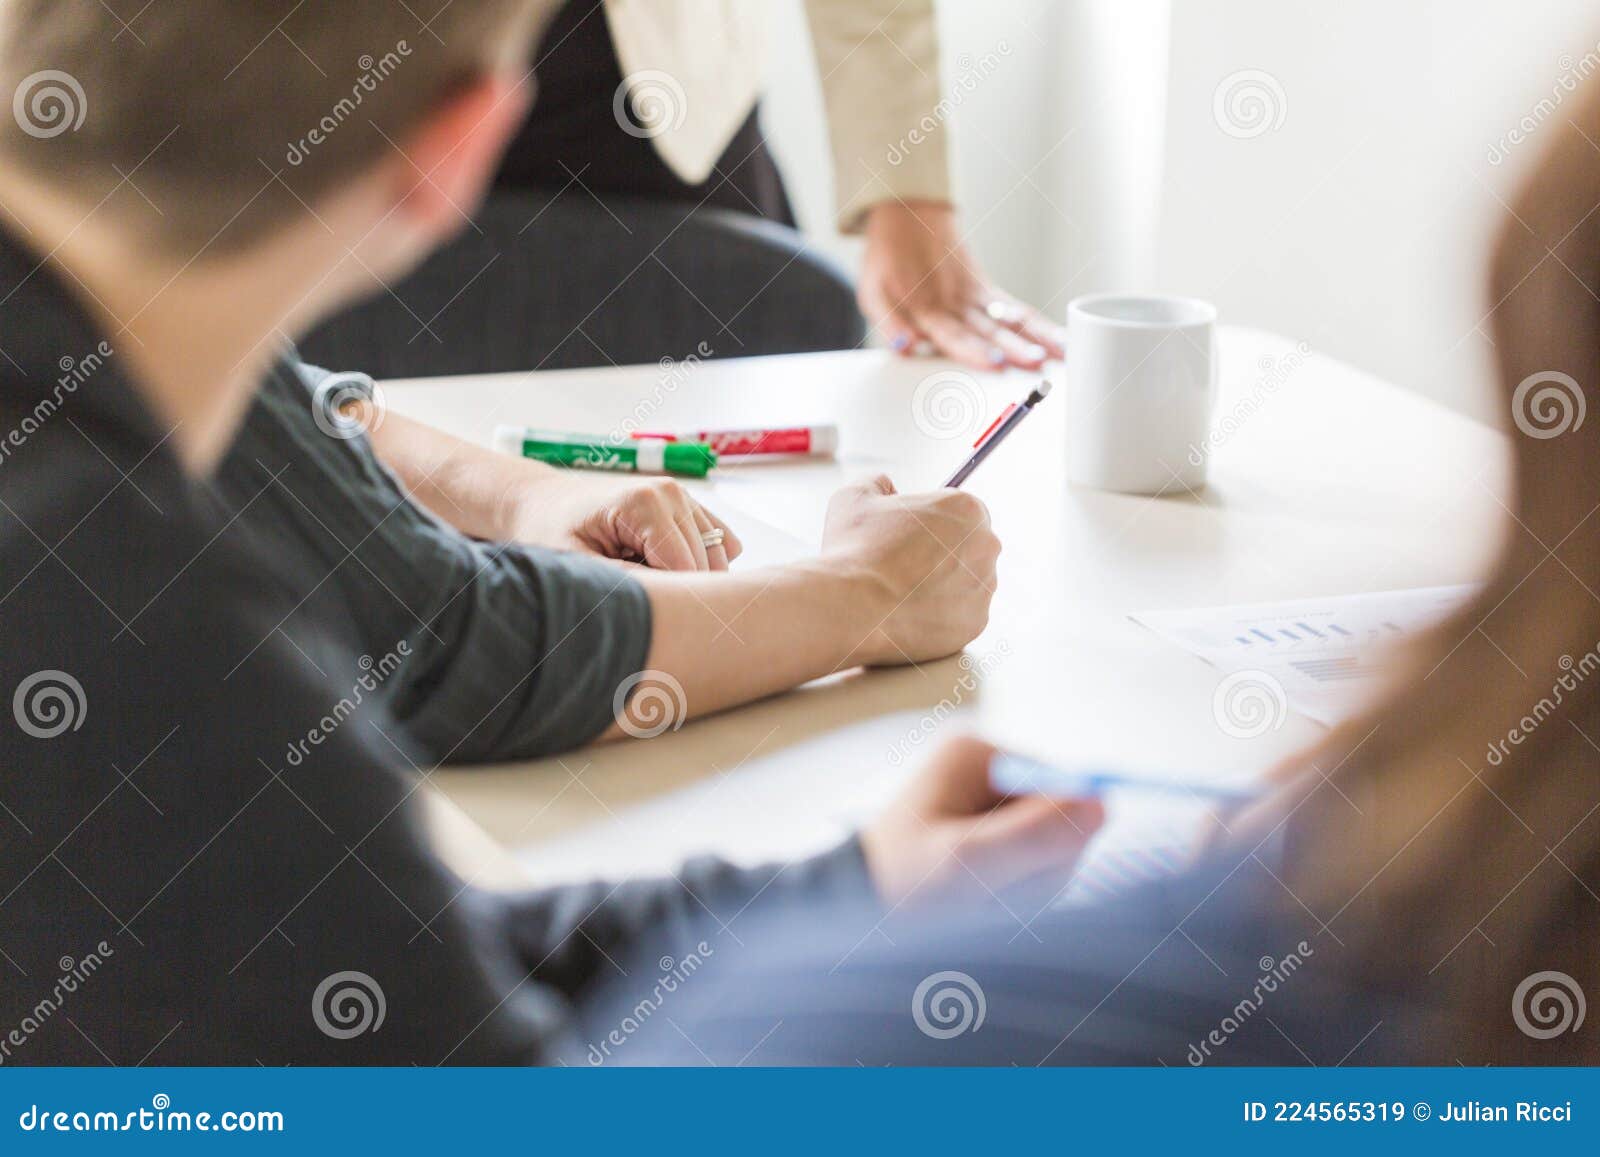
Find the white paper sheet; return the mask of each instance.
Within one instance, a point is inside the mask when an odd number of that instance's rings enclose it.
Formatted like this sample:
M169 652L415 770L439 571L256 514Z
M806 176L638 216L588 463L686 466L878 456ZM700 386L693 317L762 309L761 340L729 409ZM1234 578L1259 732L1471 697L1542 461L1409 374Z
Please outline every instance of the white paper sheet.
M1360 709L1382 673L1382 654L1395 643L1443 619L1475 592L1476 586L1460 585L1225 607L1144 612L1129 617L1228 674L1247 671L1263 673L1279 683L1290 706L1312 719L1330 725Z
M767 520L755 516L742 509L733 509L725 504L707 504L738 537L744 551L733 566L741 571L759 567L781 565L817 556L818 549Z

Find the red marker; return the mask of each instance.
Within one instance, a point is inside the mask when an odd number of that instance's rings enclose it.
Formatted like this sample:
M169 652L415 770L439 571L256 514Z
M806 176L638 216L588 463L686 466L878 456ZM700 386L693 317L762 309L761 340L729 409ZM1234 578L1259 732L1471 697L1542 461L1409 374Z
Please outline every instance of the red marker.
M831 424L813 426L767 429L730 429L672 433L632 432L633 439L657 439L669 441L685 441L708 444L721 457L780 455L801 455L832 456L837 452L838 428Z

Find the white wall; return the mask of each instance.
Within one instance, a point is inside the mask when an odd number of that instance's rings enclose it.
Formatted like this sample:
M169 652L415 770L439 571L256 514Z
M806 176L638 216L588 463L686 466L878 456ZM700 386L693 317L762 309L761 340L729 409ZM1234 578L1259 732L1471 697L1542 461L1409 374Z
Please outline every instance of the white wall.
M1587 54L1597 54L1600 14L1589 0L1348 0L1335 4L1285 3L1280 0L1178 0L1173 16L1166 183L1156 283L1215 299L1226 318L1275 329L1480 416L1492 416L1489 340L1478 326L1485 312L1484 249L1515 181L1538 149L1537 134L1496 165L1489 152ZM1280 127L1242 138L1218 127L1214 99L1220 82L1242 69L1267 72L1278 84L1264 87L1283 115Z
M1012 50L954 113L955 184L974 250L998 281L1060 315L1069 296L1105 288L1164 288L1212 298L1226 320L1275 329L1479 416L1492 416L1482 268L1485 243L1514 182L1537 151L1541 127L1505 151L1507 134L1528 116L1549 125L1565 75L1600 66L1600 13L1586 0L940 0L945 76L955 75L962 54L982 55L1004 42ZM820 246L851 258L852 248L831 235L826 136L799 0L777 0L766 121L805 225ZM1214 102L1221 82L1239 72L1264 73L1271 128L1252 136L1249 122L1220 126Z

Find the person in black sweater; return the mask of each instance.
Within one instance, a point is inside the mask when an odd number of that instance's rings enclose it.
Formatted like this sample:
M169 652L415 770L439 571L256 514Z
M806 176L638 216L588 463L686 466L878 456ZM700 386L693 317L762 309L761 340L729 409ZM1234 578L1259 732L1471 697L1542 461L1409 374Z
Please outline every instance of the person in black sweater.
M0 134L0 683L12 708L0 731L0 967L14 974L0 998L4 1063L516 1063L545 1061L570 1013L632 951L680 955L750 912L865 910L942 893L954 859L986 888L1073 859L1098 821L1098 808L996 798L972 759L938 760L915 797L833 852L802 864L750 870L702 861L667 879L498 897L469 887L441 866L415 822L419 775L405 734L363 689L408 656L356 657L336 623L293 642L280 629L319 582L289 553L232 533L208 481L259 384L277 371L281 338L413 263L457 226L459 205L474 203L527 103L518 68L547 6L523 0L457 0L422 29L390 0L348 0L337 7L195 0L142 13L137 44L107 53L117 17L92 0L26 0L9 6L0 39L0 79L20 94ZM352 94L334 63L410 36L404 79ZM256 159L303 133L309 158L295 171L271 171ZM599 668L632 669L638 649L593 657ZM193 27L206 28L207 51L188 51Z

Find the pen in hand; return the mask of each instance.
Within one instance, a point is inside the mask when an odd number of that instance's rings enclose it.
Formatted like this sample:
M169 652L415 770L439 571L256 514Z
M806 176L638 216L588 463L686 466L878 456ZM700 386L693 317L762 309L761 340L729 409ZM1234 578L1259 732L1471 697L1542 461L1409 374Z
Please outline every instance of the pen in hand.
M1041 382L1021 403L1010 405L978 440L972 453L967 459L944 484L944 488L959 488L995 448L1018 427L1021 423L1050 392L1052 383L1047 380Z
M1055 767L1013 753L1001 752L991 758L990 779L994 789L1004 795L1041 794L1065 798L1098 797L1109 791L1126 790L1150 792L1223 805L1243 805L1260 798L1263 793L1258 786L1243 784L1219 784L1130 774L1112 770L1063 768Z

